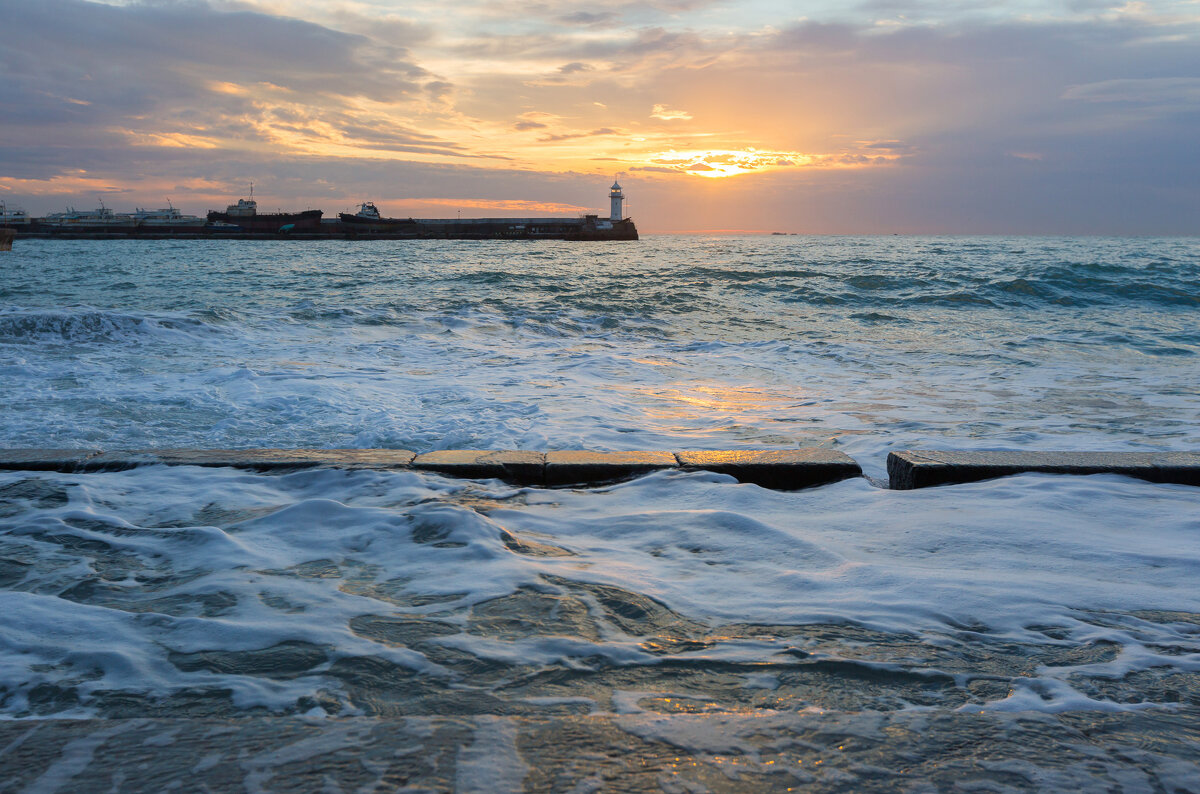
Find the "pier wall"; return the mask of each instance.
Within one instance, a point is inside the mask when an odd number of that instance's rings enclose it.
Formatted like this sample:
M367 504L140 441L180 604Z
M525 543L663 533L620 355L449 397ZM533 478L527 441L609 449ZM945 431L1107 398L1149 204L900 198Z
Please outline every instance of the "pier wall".
M116 229L51 227L35 223L15 231L17 238L44 239L177 239L296 240L348 239L421 240L454 239L490 240L528 240L543 239L576 241L639 240L636 224L630 219L610 223L583 219L489 218L485 219L425 219L386 228L379 225L342 223L338 221L298 225L290 231L263 228L261 223L247 223L246 229L217 226L189 227L174 230L157 226L142 226Z

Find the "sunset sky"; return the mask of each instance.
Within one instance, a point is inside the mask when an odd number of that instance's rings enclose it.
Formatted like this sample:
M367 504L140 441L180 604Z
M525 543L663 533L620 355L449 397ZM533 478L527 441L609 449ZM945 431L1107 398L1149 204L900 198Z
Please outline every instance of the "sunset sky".
M1200 233L1200 2L934 2L883 0L859 3L764 0L511 1L301 0L86 2L79 0L0 0L0 199L36 214L105 204L119 211L171 202L198 215L245 196L253 180L260 210L322 208L329 216L371 199L389 216L439 217L607 212L607 186L618 175L642 231L746 230L833 233Z

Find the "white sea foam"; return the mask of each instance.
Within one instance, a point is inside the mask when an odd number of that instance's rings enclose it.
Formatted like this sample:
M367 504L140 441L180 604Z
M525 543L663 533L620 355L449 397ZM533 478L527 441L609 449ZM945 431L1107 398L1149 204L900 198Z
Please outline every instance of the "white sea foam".
M360 615L424 616L459 629L437 640L440 645L501 665L657 664L639 643L646 639L609 625L601 639L566 636L488 637L466 630L467 609L523 589L560 594L568 582L616 587L652 598L684 618L716 627L729 623L859 625L940 645L1016 642L1084 646L1102 641L1121 649L1112 661L1045 667L987 709L1142 708L1080 694L1068 682L1076 674L1118 679L1141 669L1200 669L1200 631L1194 623L1139 618L1148 609L1200 614L1199 493L1194 489L1108 477L1029 476L928 491L882 492L859 479L797 493L772 492L706 473L658 473L599 491L490 488L415 473L311 471L275 477L218 469L152 467L128 472L81 475L4 473L0 488L21 483L64 489L70 498L57 506L10 499L21 510L6 518L0 557L35 560L20 584L0 592L0 607L6 614L0 685L10 696L4 711L19 714L38 683L74 686L83 698L75 713L87 713L89 695L112 689L160 696L192 688L227 688L239 707L293 708L301 698L338 687L321 663L301 675L266 677L176 666L171 654L265 649L294 641L329 650L329 660L371 656L449 683L455 676L420 652L356 634L350 623ZM785 639L733 639L676 654L674 658L726 663L762 663L796 649L815 662L841 658ZM503 532L566 550L569 556L530 556L507 548ZM70 588L84 579L109 588L109 595L74 596ZM904 660L866 657L857 663L902 670ZM377 588L395 582L404 607Z

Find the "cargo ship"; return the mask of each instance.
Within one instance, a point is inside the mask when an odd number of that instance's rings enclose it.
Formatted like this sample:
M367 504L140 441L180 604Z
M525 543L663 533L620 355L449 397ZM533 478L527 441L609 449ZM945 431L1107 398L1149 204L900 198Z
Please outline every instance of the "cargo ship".
M253 184L251 186L249 199L239 199L236 204L228 205L225 212L209 211L207 217L208 224L226 224L235 226L246 232L272 233L311 232L319 232L323 210L308 210L297 213L257 213L257 203L253 198Z

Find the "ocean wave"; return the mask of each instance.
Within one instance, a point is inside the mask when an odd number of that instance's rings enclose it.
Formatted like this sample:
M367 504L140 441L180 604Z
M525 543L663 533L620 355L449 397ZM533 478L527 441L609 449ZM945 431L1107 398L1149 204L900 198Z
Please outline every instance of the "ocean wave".
M14 308L0 309L0 343L13 343L58 340L76 342L131 340L154 338L178 340L189 337L196 337L220 332L219 327L194 317L129 313L85 307L75 307L61 310L45 310Z

